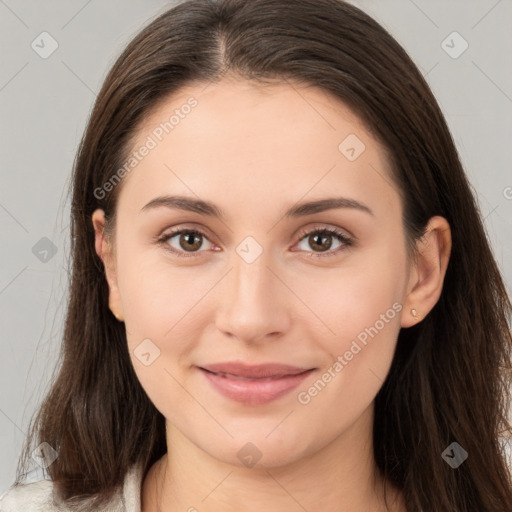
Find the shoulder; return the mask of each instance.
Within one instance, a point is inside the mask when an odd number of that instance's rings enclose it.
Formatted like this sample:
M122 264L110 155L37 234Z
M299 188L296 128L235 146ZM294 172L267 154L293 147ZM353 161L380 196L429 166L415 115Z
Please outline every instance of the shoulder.
M9 489L0 496L0 512L51 512L59 510L53 505L52 490L53 486L51 480L41 480L41 481L18 485Z
M36 482L27 483L12 487L0 495L0 512L79 512L91 510L91 502L83 502L79 505L64 507L55 503L53 493L53 482L49 480L41 480ZM101 507L101 511L96 512L140 512L140 502L141 482L143 474L141 466L132 466L127 472L123 486L105 508Z

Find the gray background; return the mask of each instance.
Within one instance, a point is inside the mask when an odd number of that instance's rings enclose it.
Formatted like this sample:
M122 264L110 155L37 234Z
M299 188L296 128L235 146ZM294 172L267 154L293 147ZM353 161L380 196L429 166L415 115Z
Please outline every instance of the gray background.
M57 359L67 292L69 207L67 191L74 155L95 97L108 70L121 50L140 28L172 3L161 0L76 0L70 1L0 0L0 41L2 49L0 67L0 160L1 164L0 213L1 239L0 292L1 329L0 390L0 493L12 483L23 439L33 412L45 393ZM408 51L428 80L445 114L469 177L475 189L496 258L504 274L510 294L512 279L512 174L511 170L512 154L512 0L354 0L353 2L381 22ZM39 36L46 30L59 46L47 59L39 55L52 49L49 36ZM465 52L453 59L464 47L464 39L469 45ZM461 35L447 37L455 31Z

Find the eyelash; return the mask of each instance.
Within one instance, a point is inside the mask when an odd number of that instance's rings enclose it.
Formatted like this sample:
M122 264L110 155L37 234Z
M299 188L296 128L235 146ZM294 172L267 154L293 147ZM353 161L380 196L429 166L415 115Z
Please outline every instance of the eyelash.
M301 232L299 242L313 234L318 234L335 236L343 245L334 250L330 250L322 253L309 252L307 253L308 257L318 258L319 257L331 257L336 255L341 251L353 245L353 240L338 229L324 227L326 228L314 228L308 231L306 230ZM163 235L157 238L157 242L165 247L163 248L180 257L191 257L203 251L193 251L188 254L183 251L179 251L171 247L167 242L173 237L184 233L198 235L208 239L205 233L195 229L187 228L180 228Z

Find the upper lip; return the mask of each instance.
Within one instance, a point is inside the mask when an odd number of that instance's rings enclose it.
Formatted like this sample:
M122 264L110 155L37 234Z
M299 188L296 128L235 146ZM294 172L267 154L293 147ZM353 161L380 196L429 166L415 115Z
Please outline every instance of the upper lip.
M314 368L303 368L277 363L271 363L256 365L250 365L239 362L222 362L199 367L205 370L218 374L223 374L249 378L263 378L295 375L312 369Z

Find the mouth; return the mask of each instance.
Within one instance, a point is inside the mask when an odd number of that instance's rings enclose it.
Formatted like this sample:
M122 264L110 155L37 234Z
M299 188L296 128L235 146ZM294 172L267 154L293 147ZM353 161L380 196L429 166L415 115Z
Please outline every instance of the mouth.
M206 365L201 368L211 373L224 376L245 378L250 379L278 378L302 373L312 368L300 367L277 363L271 363L255 365L251 365L235 361L233 362L225 362Z
M202 368L201 369L215 375L219 376L238 380L255 381L265 381L278 379L291 376L296 374L289 374L275 375L268 377L247 377L239 375L229 373L217 372L213 372L209 370ZM297 373L299 374L303 372Z
M212 387L223 396L246 405L262 405L273 401L290 392L312 373L317 368L301 368L277 364L270 364L254 366L243 365L238 363L225 363L202 367L198 367Z

